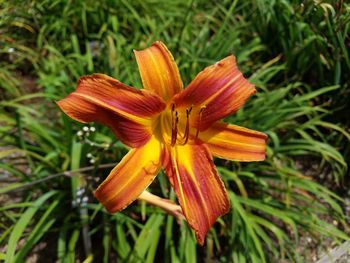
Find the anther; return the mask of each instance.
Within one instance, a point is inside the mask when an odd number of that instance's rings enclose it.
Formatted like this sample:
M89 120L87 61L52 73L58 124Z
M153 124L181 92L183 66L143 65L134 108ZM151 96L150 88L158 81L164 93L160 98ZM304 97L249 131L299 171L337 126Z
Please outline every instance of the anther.
M188 109L186 109L186 114L189 116L190 115L192 110L192 106Z

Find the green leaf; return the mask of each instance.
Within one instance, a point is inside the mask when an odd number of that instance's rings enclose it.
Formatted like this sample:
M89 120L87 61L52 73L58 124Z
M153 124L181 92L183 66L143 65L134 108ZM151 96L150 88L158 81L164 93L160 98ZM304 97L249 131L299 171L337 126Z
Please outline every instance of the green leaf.
M17 243L23 234L23 233L25 229L32 219L35 214L49 198L57 194L57 192L55 191L51 191L47 193L46 193L33 202L32 206L26 209L26 210L21 216L17 223L16 223L14 228L9 238L6 255L5 262L9 263L13 262L16 249Z

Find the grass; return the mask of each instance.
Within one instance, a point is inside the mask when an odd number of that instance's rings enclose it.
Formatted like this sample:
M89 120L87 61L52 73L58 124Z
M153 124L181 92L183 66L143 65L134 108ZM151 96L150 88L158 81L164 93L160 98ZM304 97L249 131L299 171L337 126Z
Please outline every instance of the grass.
M308 262L315 252L310 248L304 249L304 237L311 237L314 246L327 246L331 240L336 244L348 239L348 219L344 213L344 201L338 194L348 183L347 175L350 149L349 118L349 36L350 6L342 1L317 2L310 1L300 4L296 1L190 1L180 0L169 2L151 0L141 1L28 1L1 1L0 6L0 161L1 177L0 258L8 262L22 262L31 255L41 241L47 244L50 257L62 262L93 261L152 262L159 257L168 262L189 262L217 260L221 262L277 262L284 258L292 262ZM156 40L164 41L176 58L184 83L188 84L201 69L232 53L236 56L240 68L256 86L258 91L238 113L228 118L229 122L265 132L269 137L266 161L258 163L239 163L214 160L228 189L232 207L230 213L220 219L210 231L204 247L199 247L191 231L184 222L177 223L174 218L155 208L137 202L120 213L109 215L93 197L92 192L116 162L120 160L127 150L106 127L95 125L96 131L82 137L76 134L83 126L71 120L59 111L54 102L75 89L76 82L81 75L97 72L108 74L126 83L141 88L141 82L132 50L145 48ZM151 191L168 198L176 198L165 176L161 174L151 186ZM338 222L337 228L332 222Z

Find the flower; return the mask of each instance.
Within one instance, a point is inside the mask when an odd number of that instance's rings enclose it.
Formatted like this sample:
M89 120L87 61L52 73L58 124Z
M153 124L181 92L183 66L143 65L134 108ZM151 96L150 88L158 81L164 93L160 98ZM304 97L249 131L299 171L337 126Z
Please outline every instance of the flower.
M132 148L94 193L96 198L112 213L122 210L141 195L153 180L162 166L175 191L186 220L195 232L198 242L203 245L206 234L217 218L228 212L230 205L226 191L213 162L212 155L234 161L260 161L265 159L265 134L245 128L221 122L221 119L237 111L256 90L252 84L247 81L237 67L235 59L232 55L225 58L200 72L184 90L177 66L170 52L162 42L157 41L150 47L141 51L134 51L143 83L144 89L139 90L126 85L104 74L95 74L81 77L76 90L58 102L60 108L73 119L84 123L93 121L107 125L121 141Z

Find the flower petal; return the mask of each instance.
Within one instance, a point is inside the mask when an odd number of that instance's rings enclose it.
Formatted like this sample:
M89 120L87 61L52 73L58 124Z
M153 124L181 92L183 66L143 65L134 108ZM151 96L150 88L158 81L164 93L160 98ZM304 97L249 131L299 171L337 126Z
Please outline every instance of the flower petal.
M179 72L178 68L171 53L163 43L158 41L154 43L153 42L152 46L146 49L139 51L134 50L139 69L144 87L145 89L153 91L162 97L165 101L169 101L172 97L183 89L183 84Z
M123 143L133 148L141 146L147 142L151 138L151 133L148 127L125 118L111 111L112 110L105 109L85 100L75 96L70 95L56 103L60 106L60 107L67 115L73 119L83 123L90 122L96 122L101 123L109 127L114 133Z
M224 123L216 123L205 131L199 134L199 139L205 143L209 148L209 149L212 154L221 158L238 161L261 161L265 159L266 141L267 136L263 133L238 126Z
M198 242L203 245L205 236L209 229L214 224L218 217L228 212L230 206L224 185L219 176L214 165L210 154L205 145L188 145L171 147L167 151L163 162L163 166L169 179L175 190L176 194L185 216L189 224L195 231Z
M102 74L95 74L90 76L84 76L79 80L77 90L58 102L57 103L64 112L72 118L80 122L90 122L95 121L106 125L111 128L118 138L127 145L133 147L139 147L148 141L151 135L152 117L162 111L165 106L164 101L158 96L148 91L143 91L134 89L112 78Z
M81 77L78 83L77 90L70 94L84 99L106 109L108 109L124 117L140 123L145 123L153 116L162 111L165 107L164 101L157 95L151 92L144 90L138 90L122 83L115 79L103 74L95 74Z
M196 117L194 121L201 131L206 129L213 123L235 112L242 107L248 97L252 95L256 91L253 85L247 81L237 67L235 58L231 55L213 65L206 68L196 76L196 77L189 85L189 86L180 93L175 96L173 100L177 108L188 108L193 107L197 117Z
M105 206L108 212L113 213L121 210L128 206L132 202L137 199L140 194L146 189L156 176L161 166L162 147L158 140L152 137L149 142L142 147L130 150L129 152L122 160L111 172L94 193L96 198Z

